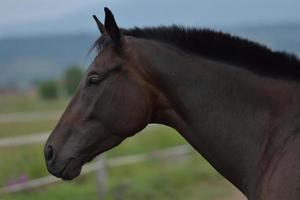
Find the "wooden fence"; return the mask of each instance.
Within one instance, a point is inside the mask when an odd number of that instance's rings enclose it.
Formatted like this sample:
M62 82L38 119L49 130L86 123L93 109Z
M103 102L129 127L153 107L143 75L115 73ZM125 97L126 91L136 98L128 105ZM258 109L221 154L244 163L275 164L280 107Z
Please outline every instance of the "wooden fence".
M112 167L116 167L126 165L134 164L148 161L161 160L169 158L177 158L185 156L191 152L191 148L187 145L182 145L173 147L154 151L144 154L140 154L132 155L121 157L116 158L106 159L104 154L96 158L94 162L86 165L83 169L82 174L86 174L92 172L96 172L97 183L97 187L100 199L103 199L105 194L106 188L107 168ZM3 195L11 193L18 192L56 183L61 181L53 176L46 176L40 178L0 188L0 195ZM38 144L44 143L50 132L44 132L46 133L35 134L27 136L16 137L4 139L0 139L0 148L14 147L18 146Z

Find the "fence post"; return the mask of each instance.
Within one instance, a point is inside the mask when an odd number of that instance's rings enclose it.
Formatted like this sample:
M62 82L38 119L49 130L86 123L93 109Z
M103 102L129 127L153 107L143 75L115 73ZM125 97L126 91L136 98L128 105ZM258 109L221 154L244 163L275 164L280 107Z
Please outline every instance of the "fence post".
M99 200L104 200L106 192L107 192L107 172L106 159L106 155L104 154L100 154L96 159L97 164L96 177L96 185L99 198Z

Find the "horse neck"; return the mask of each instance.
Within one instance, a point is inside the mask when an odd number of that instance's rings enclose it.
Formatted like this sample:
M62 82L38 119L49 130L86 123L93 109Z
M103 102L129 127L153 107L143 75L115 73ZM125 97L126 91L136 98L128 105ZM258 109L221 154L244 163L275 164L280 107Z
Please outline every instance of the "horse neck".
M258 167L259 157L263 149L263 144L267 137L266 131L269 125L274 107L280 100L276 99L271 95L265 95L264 87L274 84L272 80L263 78L242 69L215 61L205 59L200 57L190 56L167 45L160 45L156 42L144 41L140 41L138 57L143 60L146 70L155 81L155 85L164 97L156 108L155 114L153 122L168 125L178 130L187 141L212 164L214 168L237 187L245 194L252 192L251 190L255 190L255 178L258 173Z

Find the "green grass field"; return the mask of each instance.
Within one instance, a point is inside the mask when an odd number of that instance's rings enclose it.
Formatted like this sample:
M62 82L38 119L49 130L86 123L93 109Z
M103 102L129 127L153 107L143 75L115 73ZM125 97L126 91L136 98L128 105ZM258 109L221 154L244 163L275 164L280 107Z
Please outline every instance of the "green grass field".
M68 101L68 99L49 100L47 101L41 100L41 99L34 96L28 96L8 97L2 97L1 95L0 100L0 114L11 113L29 112L44 111L51 111L55 110L62 109L64 108Z
M160 199L164 200L179 199L187 199L192 200L197 199L210 200L219 199L222 197L230 195L232 188L198 153L194 152L191 155L182 159L169 159L161 161L155 161L113 168L108 169L108 191L105 199L117 200L120 199ZM43 145L34 145L29 146L10 148L0 148L0 188L17 179L23 176L33 179L43 176L49 175L45 167L43 155ZM93 200L98 200L94 174L92 173L88 175L80 177L71 182L61 182L57 184L28 191L2 196L0 198L2 200L18 200L41 199L45 200L52 199ZM116 148L107 153L108 158L147 152L160 148L164 148L187 143L182 137L172 129L167 127L162 126L158 129L147 129L133 137L128 139ZM14 97L13 99L6 98L0 100L0 112L2 115L6 113L60 110L65 107L67 100L61 100L44 102L36 98L19 98ZM51 130L57 121L52 119L35 122L20 122L0 123L0 138L12 136L31 134Z

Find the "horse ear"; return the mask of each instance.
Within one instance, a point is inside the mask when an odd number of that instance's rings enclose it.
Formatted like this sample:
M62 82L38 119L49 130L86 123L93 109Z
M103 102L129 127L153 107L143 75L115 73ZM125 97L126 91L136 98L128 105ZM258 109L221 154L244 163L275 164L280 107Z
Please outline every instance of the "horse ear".
M105 27L104 26L97 17L96 15L93 15L93 17L96 23L101 34L107 33L106 32Z
M105 29L108 34L112 40L116 47L121 46L122 41L120 40L122 39L120 30L119 30L118 26L115 21L114 17L111 11L106 7L104 8L105 14Z

